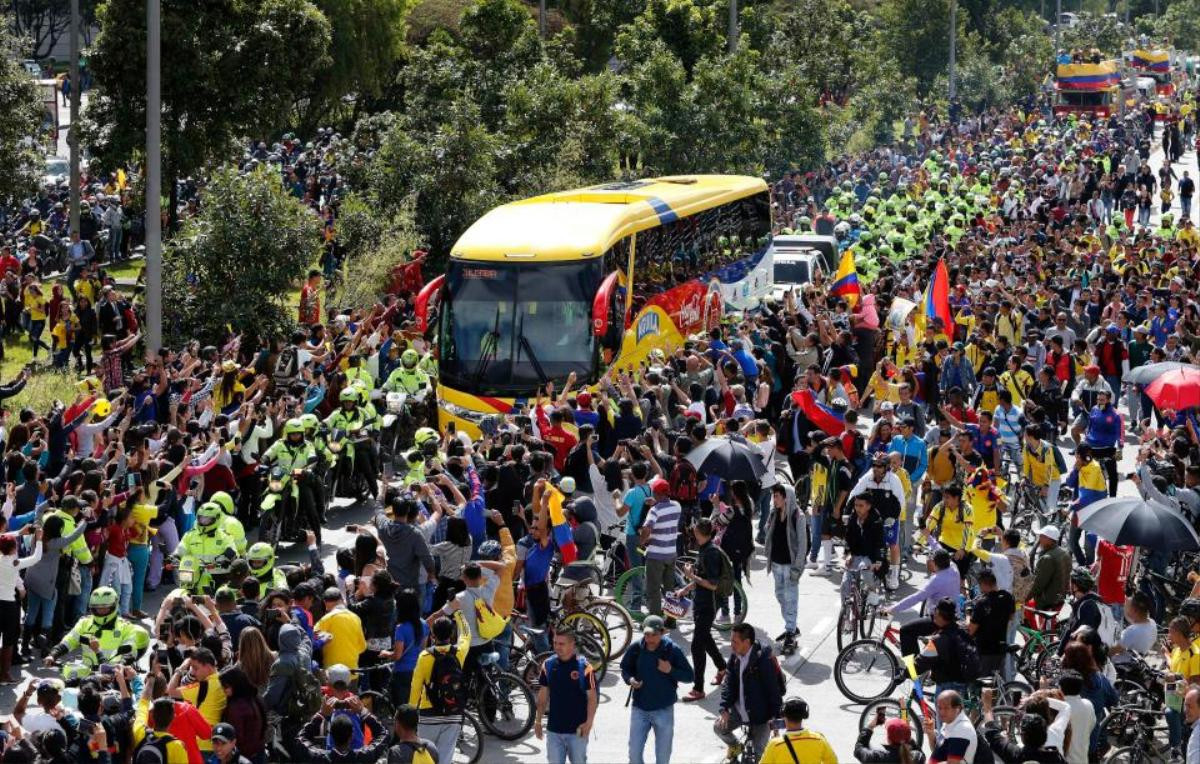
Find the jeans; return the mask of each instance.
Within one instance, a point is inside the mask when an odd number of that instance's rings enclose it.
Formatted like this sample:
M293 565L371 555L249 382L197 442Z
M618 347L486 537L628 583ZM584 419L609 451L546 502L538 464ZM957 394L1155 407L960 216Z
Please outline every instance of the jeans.
M1014 644L1018 626L1022 618L1023 610L1016 610L1010 620L1008 625L1006 641L1008 645ZM1003 672L1005 681L1012 681L1016 673L1016 656L1009 652L1005 658ZM1023 605L1023 603L1018 603L1018 605Z
M453 762L455 748L462 726L462 721L437 722L431 723L422 719L419 725L419 734L433 742L438 752L438 762Z
M88 602L93 586L93 578L91 565L80 564L78 567L80 574L80 593L74 600L74 606L71 614L72 620L72 624L80 619L86 614Z
M767 525L767 521L771 508L772 488L766 488L761 491L756 500L756 508L758 516L757 539L758 543L763 544L765 537L765 530Z
M1180 196L1181 214L1182 217L1190 217L1190 213L1192 198L1191 196Z
M740 741L734 733L745 724L736 711L730 713L728 727L720 726L720 716L714 724L713 729L718 738L729 746L739 745ZM767 745L770 738L770 725L766 723L749 725L751 729L750 734L756 751L761 756Z
M645 557L639 549L640 541L637 533L631 534L627 533L625 537L625 546L629 568L645 565ZM639 610L643 603L643 581L635 575L630 582L631 586L631 609Z
M662 616L662 596L664 584L669 587L674 586L673 575L674 559L647 559L645 564L646 602L648 613Z
M1172 708L1168 707L1166 710L1166 718L1169 734L1169 743L1172 749L1178 749L1182 742L1183 736L1183 718L1180 712Z
M1001 443L1002 454L1007 455L1011 463L1015 466L1018 473L1022 470L1022 458L1023 448L1020 443Z
M1073 526L1069 532L1069 549L1072 553L1078 565L1091 565L1095 559L1095 552L1097 545L1097 536L1092 533L1086 533L1085 543L1085 547L1080 546L1080 539L1085 533L1081 528Z
M35 320L31 319L29 325L29 334L31 345L32 357L36 358L39 347L45 348L48 352L51 348L40 338L45 328L46 324L46 320Z
M817 511L812 514L810 519L811 529L811 541L809 553L809 558L811 562L817 562L821 544L821 533L825 518L825 512Z
M797 630L798 591L800 572L789 564L772 563L771 568L775 586L775 596L781 608L786 631L793 632Z
M1111 402L1114 408L1117 407L1122 391L1121 375L1116 375L1114 376L1105 376L1104 379L1108 384L1113 394Z
M502 670L508 671L513 639L512 625L510 620L500 634L492 640L492 646L499 655L498 664Z
M630 764L644 764L644 748L652 728L655 736L655 764L669 764L671 759L674 722L674 705L648 712L634 706L631 712L629 751Z
M121 251L123 231L122 226L109 226L109 237L108 241L109 251L108 256L110 261L121 260Z
M586 764L587 758L587 748L588 740L574 733L560 733L546 731L547 752L546 752L548 764L566 764L569 757L571 764Z
M127 556L132 568L132 593L130 605L132 611L141 611L142 602L150 554L150 544L130 543L127 548Z
M38 626L44 631L48 631L52 626L56 600L56 596L45 598L29 591L26 605L25 628Z
M411 671L393 671L390 686L390 691L393 707L397 708L401 705L409 702L413 672Z

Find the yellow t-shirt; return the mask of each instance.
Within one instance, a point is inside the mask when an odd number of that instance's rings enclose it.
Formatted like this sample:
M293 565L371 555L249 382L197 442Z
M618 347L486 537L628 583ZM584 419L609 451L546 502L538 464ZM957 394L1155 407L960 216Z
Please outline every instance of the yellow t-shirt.
M183 698L197 708L203 718L211 725L220 723L227 703L227 699L216 672L213 672L206 680L181 687L180 692ZM212 751L212 746L211 740L203 739L197 739L198 746L201 751ZM200 698L202 685L207 685L202 702Z
M27 287L24 293L24 305L30 315L30 319L36 321L43 321L47 319L47 301L43 295L35 294L31 289Z
M78 328L76 319L72 317L67 319L61 319L56 322L50 333L53 341L53 350L57 351L68 349L74 333Z
M324 646L322 652L322 661L325 668L338 664L344 665L351 669L356 669L359 665L359 656L367 647L366 641L359 616L343 607L338 607L321 618L314 626L314 630L328 633L332 637Z
M936 533L940 522L940 533L937 533L937 540L943 546L956 550L965 550L969 544L971 522L969 507L960 504L962 518L959 517L960 512L946 508L943 503L939 503L930 511L926 526L931 533Z
M233 403L237 395L245 393L245 387L240 381L234 383L232 389L228 395L225 394L224 385L220 382L213 388L212 395L215 411L220 412Z
M760 764L793 764L797 761L801 764L837 764L838 760L826 738L820 733L809 730L787 731L779 737L771 739L767 745L760 760ZM789 751L788 742L792 743ZM794 759L791 751L795 752Z
M1026 443L1023 449L1023 475L1029 478L1036 487L1047 487L1051 481L1060 478L1060 473L1055 460L1053 448L1048 443L1042 442L1036 452Z
M1192 642L1189 651L1187 667L1187 671L1182 673L1189 679L1194 676L1200 675L1200 637L1196 637Z

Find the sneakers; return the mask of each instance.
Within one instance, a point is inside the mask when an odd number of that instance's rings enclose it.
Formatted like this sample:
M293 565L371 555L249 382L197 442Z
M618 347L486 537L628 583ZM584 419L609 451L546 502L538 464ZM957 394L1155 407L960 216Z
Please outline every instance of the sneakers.
M730 624L730 615L726 612L722 612L717 615L715 620L715 624L722 625L726 625Z
M787 640L792 634L792 632L786 630L779 635L775 637L775 642L781 643Z
M893 566L889 571L887 577L886 585L889 590L893 591L899 587L899 571Z
M697 689L693 689L681 699L686 703L696 702L702 700L706 697L706 693L704 691Z
M806 569L811 570L817 570L819 567L819 563L815 560L811 560L805 565Z

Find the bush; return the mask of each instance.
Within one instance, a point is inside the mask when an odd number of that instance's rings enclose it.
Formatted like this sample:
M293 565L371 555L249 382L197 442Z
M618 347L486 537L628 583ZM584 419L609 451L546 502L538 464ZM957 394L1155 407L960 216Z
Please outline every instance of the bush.
M295 326L296 318L286 303L290 290L320 255L320 222L306 207L284 190L277 176L261 168L244 175L229 167L216 171L201 198L201 211L164 250L164 328L167 344L177 346L194 337L206 342L219 342L228 330L261 336L283 334Z
M388 287L393 269L399 264L409 261L413 250L419 248L420 242L413 220L411 204L406 204L389 220L382 218L376 208L357 195L350 195L343 202L339 218L339 235L346 253L341 276L337 283L331 303L341 308L369 307L375 304Z

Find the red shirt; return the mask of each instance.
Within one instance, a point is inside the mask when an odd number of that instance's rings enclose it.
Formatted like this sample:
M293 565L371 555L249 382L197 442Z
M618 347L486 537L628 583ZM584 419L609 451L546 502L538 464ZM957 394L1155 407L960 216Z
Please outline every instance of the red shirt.
M536 413L538 426L541 436L554 450L554 464L556 471L560 472L564 469L566 457L570 451L578 442L577 437L558 424L552 424L546 414L543 408L538 407Z
M1106 604L1123 604L1126 598L1125 588L1131 567L1135 549L1131 546L1125 545L1117 546L1106 540L1100 540L1097 550L1098 574L1097 579L1099 598Z
M299 307L299 323L309 325L320 323L320 295L318 287L314 287L306 283L302 288L300 296Z
M128 529L114 523L107 526L106 543L107 553L119 557L124 558L127 553L127 546L131 538L135 538L135 532L132 528Z
M189 764L203 764L204 760L198 746L198 739L211 739L211 726L194 706L184 701L176 701L174 718L167 731L183 744L188 754Z

